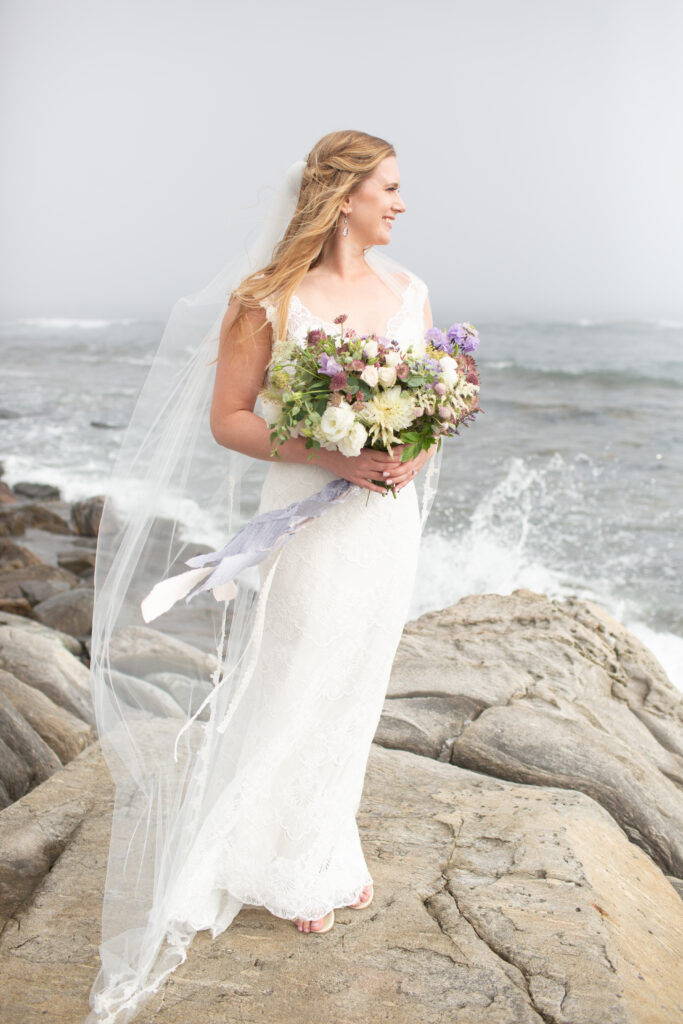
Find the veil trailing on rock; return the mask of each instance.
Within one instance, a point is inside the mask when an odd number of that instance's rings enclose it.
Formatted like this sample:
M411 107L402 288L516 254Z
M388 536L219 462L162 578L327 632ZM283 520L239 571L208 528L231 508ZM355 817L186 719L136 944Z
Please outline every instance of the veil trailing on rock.
M219 446L210 432L209 419L221 325L231 293L247 275L267 265L296 208L305 161L294 162L259 221L257 237L200 292L179 300L172 310L123 439L104 505L97 543L91 662L91 683L100 743L116 786L102 919L101 965L91 990L88 1024L129 1022L166 976L185 960L195 930L186 922L173 917L169 899L216 793L209 781L230 762L230 746L239 742L229 727L237 706L251 701L249 683L267 618L267 597L277 558L262 583L252 566L235 577L236 595L230 602L210 589L177 603L149 626L141 614L141 603L156 582L187 570L187 560L222 546L255 515L267 463ZM404 296L406 269L383 253L368 250L366 262L397 295ZM424 526L435 493L441 452L436 453L416 479ZM213 936L224 930L243 904L226 892Z

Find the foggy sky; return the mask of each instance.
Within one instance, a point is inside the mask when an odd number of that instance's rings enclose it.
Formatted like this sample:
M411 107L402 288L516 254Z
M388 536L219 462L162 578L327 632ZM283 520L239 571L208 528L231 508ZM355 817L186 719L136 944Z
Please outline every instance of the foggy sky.
M389 252L427 280L434 308L455 319L683 319L683 71L683 4L674 0L425 0L351 0L342 4L267 0L251 5L224 0L6 0L0 7L0 107L1 157L0 316L165 317L178 296L198 290L219 269L244 237L239 215L324 133L356 127L388 139L396 147L407 211L397 219Z

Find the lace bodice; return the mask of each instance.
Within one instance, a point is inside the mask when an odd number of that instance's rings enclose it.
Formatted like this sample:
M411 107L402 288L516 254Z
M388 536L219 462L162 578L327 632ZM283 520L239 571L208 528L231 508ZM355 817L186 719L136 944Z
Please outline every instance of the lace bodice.
M424 321L424 305L429 291L424 281L408 270L409 282L405 289L402 303L386 324L384 336L405 345L417 338L422 338L426 328ZM327 328L330 332L339 333L339 326L315 316L295 294L290 304L288 322L288 333L304 346L309 328ZM277 336L277 307L271 295L260 303L273 327L274 335ZM354 327L348 320L344 327Z

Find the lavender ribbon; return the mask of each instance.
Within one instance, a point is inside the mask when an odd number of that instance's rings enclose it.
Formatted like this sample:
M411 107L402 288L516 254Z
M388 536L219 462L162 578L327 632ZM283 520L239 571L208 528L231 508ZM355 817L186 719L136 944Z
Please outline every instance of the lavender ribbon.
M356 485L338 476L330 481L319 491L284 508L267 511L253 518L220 550L204 553L187 559L185 563L195 568L156 583L140 605L144 622L149 622L172 607L181 597L186 596L186 604L200 592L211 589L216 600L230 600L238 594L233 579L247 567L260 563L272 552L290 541L296 532L327 511L332 505L345 500Z

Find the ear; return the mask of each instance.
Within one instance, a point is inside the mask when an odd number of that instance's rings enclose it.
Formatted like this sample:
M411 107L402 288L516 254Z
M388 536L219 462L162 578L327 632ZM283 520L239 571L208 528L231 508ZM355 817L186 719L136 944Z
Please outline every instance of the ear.
M342 214L349 214L351 211L351 203L349 198L347 197L341 207L340 210Z

